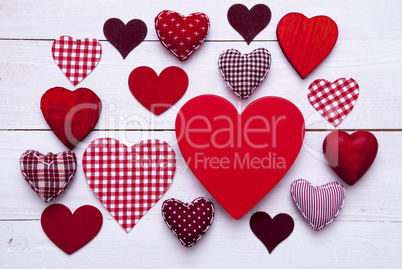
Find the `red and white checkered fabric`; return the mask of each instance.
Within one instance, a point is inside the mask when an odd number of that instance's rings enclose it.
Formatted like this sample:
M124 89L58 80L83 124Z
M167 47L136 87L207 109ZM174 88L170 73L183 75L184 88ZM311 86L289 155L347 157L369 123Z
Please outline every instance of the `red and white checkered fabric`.
M76 41L70 36L64 35L54 41L52 47L52 52L54 60L61 70L71 82L75 86L86 77L87 77L100 61L102 52L102 45L95 39L85 39L80 41Z
M247 99L252 93L262 82L266 78L271 66L271 54L267 49L259 48L251 52L252 53L242 55L241 52L235 49L230 49L223 52L219 55L218 65L226 85L238 96L243 99Z
M322 230L327 225L331 223L338 215L343 206L345 198L346 192L343 186L336 182L328 183L318 187L312 186L307 180L299 179L292 183L290 191L294 203L302 215L315 231Z
M317 111L335 127L336 127L343 121L353 108L359 95L359 86L356 81L352 78L348 80L345 78L341 78L332 83L322 79L318 79L310 84L308 96L309 101Z
M155 140L142 141L130 148L119 142L118 140L110 138L101 138L93 141L86 149L83 156L83 169L89 185L99 199L123 228L128 233L141 218L161 197L165 193L172 181L175 171L176 165L175 152L166 142Z
M44 155L37 151L33 150L27 150L20 158L20 164L21 172L31 188L36 192L38 196L42 198L45 203L51 201L60 195L67 187L67 186L72 179L76 171L77 163L76 155L71 151L66 151L51 155Z

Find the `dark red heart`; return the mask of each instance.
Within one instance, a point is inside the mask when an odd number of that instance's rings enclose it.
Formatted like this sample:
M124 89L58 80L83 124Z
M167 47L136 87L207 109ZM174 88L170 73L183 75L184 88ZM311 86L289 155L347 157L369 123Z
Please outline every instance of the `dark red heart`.
M326 16L317 16L310 19L299 13L289 13L281 19L277 27L277 36L280 47L288 60L298 73L303 79L309 75L328 55L334 47L338 37L338 29L336 23L330 18Z
M48 90L41 98L41 109L44 117L52 130L64 145L71 150L81 141L84 139L93 128L97 122L100 115L102 104L98 96L90 90L86 88L80 88L74 91L70 91L61 87L56 87Z
M147 26L143 21L138 19L134 19L130 21L125 25L120 19L116 18L111 18L106 21L103 28L104 34L107 39L120 53L124 60L128 54L144 40L147 34Z
M238 110L228 101L221 97L213 95L201 95L190 100L180 110L176 118L175 127L177 139L182 155L194 174L208 191L233 218L239 219L255 205L281 180L293 164L297 157L303 143L305 129L303 116L297 107L288 100L278 97L263 97L253 102L239 115Z
M262 212L256 212L251 216L250 221L250 227L253 232L260 240L265 246L270 253L274 250L276 246L286 239L292 232L294 228L294 223L293 219L290 215L282 213L277 215L272 219L268 213Z
M169 228L179 240L183 246L190 247L197 243L209 228L212 223L214 216L214 207L211 201L200 196L191 203L187 204L173 198L165 201L162 206L162 216L166 224Z
M229 8L227 15L228 20L230 24L245 40L249 45L254 38L254 37L264 29L269 23L271 19L271 11L269 7L263 4L258 4L253 6L249 11L247 7L242 4L235 4Z
M43 212L41 218L41 224L45 233L53 243L66 253L70 255L85 245L97 235L102 226L103 220L101 212L95 207L88 205L81 206L72 214L66 206L59 204L54 204L47 207Z
M147 109L157 115L159 115L168 109L180 99L186 91L188 86L188 77L185 71L178 67L172 66L163 70L158 77L157 73L151 68L146 66L142 66L134 69L130 74L128 82L130 90L136 99Z
M351 186L355 184L367 171L375 160L378 150L378 143L376 137L371 133L367 131L358 131L350 135L343 131L338 130L330 133L325 139L323 143L323 152L328 163L334 172L346 183Z

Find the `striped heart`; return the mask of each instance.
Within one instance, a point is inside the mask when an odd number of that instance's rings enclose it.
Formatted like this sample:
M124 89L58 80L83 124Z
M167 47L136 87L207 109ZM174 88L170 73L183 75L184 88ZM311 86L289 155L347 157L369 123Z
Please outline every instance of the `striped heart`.
M345 197L345 190L343 186L336 182L328 183L318 187L313 186L307 180L299 179L292 183L290 191L294 203L302 215L315 231L319 231L332 222L338 215L344 203Z

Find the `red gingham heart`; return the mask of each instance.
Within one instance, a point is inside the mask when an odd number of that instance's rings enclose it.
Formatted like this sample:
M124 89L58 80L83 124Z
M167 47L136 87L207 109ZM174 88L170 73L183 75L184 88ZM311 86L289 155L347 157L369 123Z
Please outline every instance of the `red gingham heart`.
M60 195L67 187L70 181L72 180L77 168L77 162L76 155L71 151L66 151L46 156L35 150L27 150L20 158L20 164L21 172L30 187L36 192L38 196L42 198L45 203L51 201Z
M206 37L210 27L209 19L206 14L199 12L185 16L176 12L168 10L161 11L155 19L155 28L158 37L163 46L176 56L179 60L184 61L202 44Z
M70 36L64 35L54 41L52 47L52 52L54 60L61 70L71 82L75 86L86 77L89 75L99 62L102 54L102 45L95 39L85 39L80 41L76 41Z
M307 180L299 179L292 183L290 191L294 203L302 215L315 231L319 231L332 222L338 215L344 204L346 192L343 186L336 182L328 183L318 187L313 186Z
M83 169L89 185L99 199L123 228L128 233L141 218L161 197L166 191L170 185L174 176L176 163L175 154L172 148L165 142L157 140L151 140L143 141L131 147L126 146L115 139L109 138L101 138L93 141L86 149L83 156Z
M343 121L353 108L359 95L359 86L356 81L352 78L348 80L345 78L341 78L332 83L322 79L318 79L310 84L308 96L309 101L316 110L335 127L336 127Z

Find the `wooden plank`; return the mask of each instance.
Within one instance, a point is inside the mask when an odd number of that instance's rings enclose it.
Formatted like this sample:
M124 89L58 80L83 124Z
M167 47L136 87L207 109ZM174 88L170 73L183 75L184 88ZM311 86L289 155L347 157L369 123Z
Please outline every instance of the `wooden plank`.
M400 109L402 102L402 93L399 82L395 79L402 71L402 38L364 42L358 40L340 41L331 53L306 80L302 80L291 66L281 51L277 42L253 42L249 47L245 43L227 42L211 42L204 44L187 62L180 62L157 42L149 42L136 48L124 62L117 51L107 42L102 42L104 52L100 63L94 70L78 87L87 87L94 91L103 101L103 111L96 129L173 129L177 111L186 101L200 94L216 94L228 99L237 107L243 109L251 102L265 95L281 96L288 99L298 106L306 120L306 127L310 129L325 129L332 126L316 112L307 100L307 90L310 83L317 78L324 78L331 81L341 77L353 77L360 85L361 93L354 109L339 127L345 129L393 129L402 127L402 116ZM47 89L57 86L75 89L55 64L51 55L51 41L4 41L0 42L0 90L4 93L0 101L0 112L2 116L0 129L49 129L39 108L40 98ZM150 66L158 73L168 66L175 65L181 67L187 72L190 82L188 90L175 106L159 116L154 116L133 97L128 88L128 76L133 69L142 65ZM272 55L272 68L266 79L248 100L242 101L226 88L217 66L218 55L225 49L235 48L245 53L262 46L268 48ZM378 50L379 46L385 49Z

